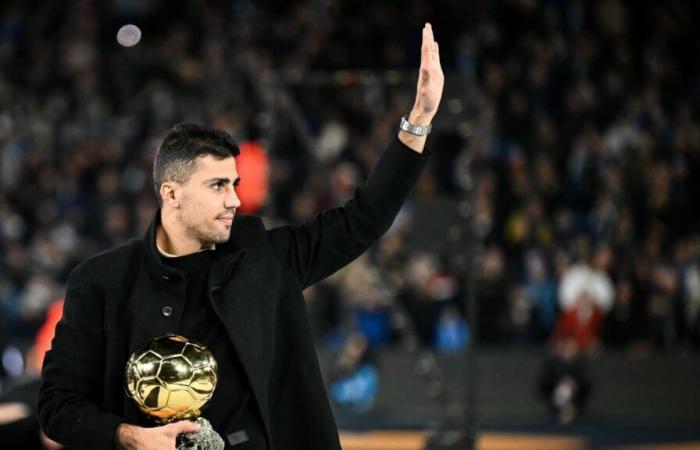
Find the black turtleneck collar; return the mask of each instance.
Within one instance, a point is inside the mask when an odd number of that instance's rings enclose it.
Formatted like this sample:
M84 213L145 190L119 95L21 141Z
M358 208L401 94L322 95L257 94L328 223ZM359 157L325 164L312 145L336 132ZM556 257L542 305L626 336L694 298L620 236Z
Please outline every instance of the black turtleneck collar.
M211 285L218 285L227 279L234 267L236 262L246 254L245 250L240 247L235 240L236 228L236 222L235 219L230 239L226 243L217 244L214 250L210 250L212 262L212 268L210 276L210 281ZM161 210L159 207L156 212L152 221L144 235L144 250L148 265L152 275L156 278L168 281L178 276L178 270L164 263L156 243L157 230L161 223Z

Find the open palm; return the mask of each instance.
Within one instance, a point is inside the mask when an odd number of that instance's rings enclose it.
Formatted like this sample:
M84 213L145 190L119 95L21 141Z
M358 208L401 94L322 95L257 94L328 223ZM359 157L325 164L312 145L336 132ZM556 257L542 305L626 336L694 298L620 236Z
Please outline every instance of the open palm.
M444 77L440 62L439 48L438 44L434 39L432 27L428 22L423 29L421 52L421 62L417 87L417 92L414 110L424 116L430 117L434 116L437 111L442 95L444 83Z

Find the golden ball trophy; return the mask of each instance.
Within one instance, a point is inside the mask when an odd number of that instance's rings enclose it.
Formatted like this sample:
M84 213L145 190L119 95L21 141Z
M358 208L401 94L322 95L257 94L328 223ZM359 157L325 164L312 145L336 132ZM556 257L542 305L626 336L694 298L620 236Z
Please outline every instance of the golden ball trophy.
M200 416L202 409L211 398L216 387L218 376L218 365L211 352L205 347L178 335L170 334L155 339L135 351L131 356L126 366L126 386L129 397L138 405L139 409L160 424L165 424L181 420L195 420L200 426L199 431L178 435L177 450L223 450L224 442L220 435L214 431L209 421Z

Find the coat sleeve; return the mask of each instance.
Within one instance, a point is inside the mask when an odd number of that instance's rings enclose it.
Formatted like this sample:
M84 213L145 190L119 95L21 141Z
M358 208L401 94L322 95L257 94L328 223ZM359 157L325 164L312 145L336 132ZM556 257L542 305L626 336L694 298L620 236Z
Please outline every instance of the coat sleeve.
M355 188L352 198L343 205L323 212L310 222L300 225L285 225L268 231L275 253L294 273L302 287L306 287L325 278L357 258L388 230L430 158L427 153L420 154L409 148L395 138L382 154L364 183Z
M42 372L42 381L38 402L38 413L42 430L52 439L71 448L84 449L111 449L115 447L114 441L116 429L125 419L101 409L100 404L103 389L102 376L104 360L103 303L101 298L85 286L81 272L81 265L71 273L68 281L63 316L57 325L51 349L46 355Z

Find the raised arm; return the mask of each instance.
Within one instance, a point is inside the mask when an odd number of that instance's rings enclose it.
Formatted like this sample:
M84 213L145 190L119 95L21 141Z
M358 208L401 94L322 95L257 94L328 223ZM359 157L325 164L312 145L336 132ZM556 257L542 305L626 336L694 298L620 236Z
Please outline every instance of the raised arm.
M352 199L340 207L325 211L310 222L302 225L277 227L269 232L270 239L279 258L295 273L303 288L328 276L356 258L385 233L392 223L426 165L428 158L423 154L426 137L400 131L396 140L391 142L372 170L366 182L356 188ZM444 78L440 64L438 45L434 40L431 26L427 23L423 30L420 69L415 102L408 119L412 125L425 127L429 125L437 111L442 94Z

